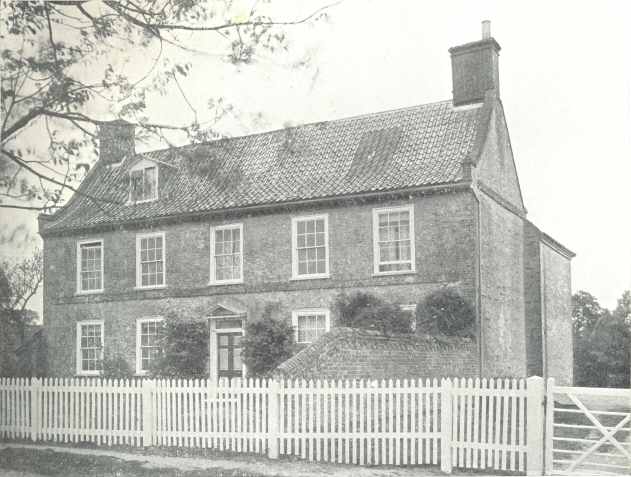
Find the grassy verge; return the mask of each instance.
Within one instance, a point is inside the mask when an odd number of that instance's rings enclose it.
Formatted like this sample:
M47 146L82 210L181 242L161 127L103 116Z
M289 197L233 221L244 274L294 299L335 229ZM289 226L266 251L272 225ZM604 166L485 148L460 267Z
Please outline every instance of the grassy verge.
M121 460L113 457L97 456L88 456L56 452L44 449L40 450L12 448L0 450L0 474L5 470L11 470L19 472L39 474L49 476L62 476L66 477L83 476L116 477L164 477L168 476L187 477L200 477L204 476L223 477L263 477L263 474L255 474L236 469L229 470L218 468L190 471L184 471L173 468L154 468L144 467L140 457L139 461L131 461Z

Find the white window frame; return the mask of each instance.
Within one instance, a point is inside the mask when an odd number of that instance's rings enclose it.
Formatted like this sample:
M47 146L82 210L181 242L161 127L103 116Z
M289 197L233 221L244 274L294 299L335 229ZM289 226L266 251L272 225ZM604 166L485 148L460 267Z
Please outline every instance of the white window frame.
M100 370L82 370L81 339L81 326L88 325L100 325L101 333L101 361L103 361L105 344L104 341L104 320L85 320L76 322L76 371L77 375L90 376L96 376L101 374Z
M158 289L166 287L166 280L167 276L166 271L166 247L165 232L154 232L150 233L136 234L136 289ZM151 238L154 237L162 237L162 245L163 281L162 285L142 285L141 260L141 239Z
M389 275L410 274L416 272L415 247L414 209L413 203L408 205L387 207L373 209L373 275ZM410 227L410 256L411 268L408 270L380 271L378 267L382 264L379 260L380 255L379 244L379 214L383 213L400 212L406 211L409 213ZM399 262L390 262L393 263L408 263L403 261Z
M148 317L138 318L136 321L136 374L141 376L146 375L149 371L140 369L142 365L141 346L141 327L143 323L154 322L163 323L163 317L159 316L154 316L152 317Z
M235 223L218 226L210 226L210 276L209 285L215 285L238 284L243 283L244 279L243 260L244 254L243 243L244 245L243 223ZM217 280L216 275L215 242L215 232L221 230L225 230L227 229L239 229L240 235L240 277L236 279Z
M159 168L157 163L150 161L146 160L142 160L130 168L129 173L129 193L128 204L139 204L151 202L158 200L159 180ZM134 200L132 194L132 173L139 170L142 170L144 174L144 170L148 168L155 168L156 173L156 177L154 195L152 198L145 199L139 200ZM143 176L143 182L144 180L144 175Z
M77 259L76 266L76 277L77 283L76 290L76 294L93 294L102 293L104 290L104 242L102 238L97 238L89 240L82 240L77 242L77 246L76 255ZM81 271L82 273L81 264L81 245L100 242L101 250L101 288L92 290L83 290L82 288Z
M299 341L298 338L299 335L298 330L298 322L299 316L306 315L325 315L325 333L330 332L330 310L325 308L306 308L292 311L292 325L294 329L295 339L296 343L301 344L309 344L313 342L307 341Z
M330 278L330 256L329 239L328 214L319 214L313 215L292 217L291 222L292 244L292 280L319 279ZM298 222L312 220L320 220L324 219L325 250L326 256L324 273L306 274L299 275L297 245L297 226Z

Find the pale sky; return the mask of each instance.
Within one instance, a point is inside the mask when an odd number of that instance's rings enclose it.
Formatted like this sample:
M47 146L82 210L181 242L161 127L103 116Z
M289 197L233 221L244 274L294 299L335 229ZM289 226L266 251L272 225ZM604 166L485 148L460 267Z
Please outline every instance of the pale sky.
M500 90L528 216L537 226L578 254L572 264L572 289L590 291L607 307L614 307L623 290L631 288L631 75L630 33L631 3L622 1L577 2L501 1L448 1L346 0L330 10L330 22L289 28L292 57L259 56L253 66L235 68L222 62L214 53L222 51L208 43L209 36L190 36L190 44L207 53L188 55L194 68L184 88L202 120L208 116L205 106L210 97L223 96L239 112L221 125L227 135L241 135L295 124L326 120L449 99L451 95L451 72L448 48L481 38L481 20L491 20L492 36L500 43ZM151 108L153 122L189 122L192 112L176 92L171 96L154 98ZM297 18L328 2L284 0L275 9L279 19ZM36 232L35 214L2 211L1 232L20 224ZM286 66L307 54L312 66L306 71ZM29 250L4 247L2 254L25 254ZM126 67L141 70L148 64L135 60ZM31 307L41 312L41 293Z

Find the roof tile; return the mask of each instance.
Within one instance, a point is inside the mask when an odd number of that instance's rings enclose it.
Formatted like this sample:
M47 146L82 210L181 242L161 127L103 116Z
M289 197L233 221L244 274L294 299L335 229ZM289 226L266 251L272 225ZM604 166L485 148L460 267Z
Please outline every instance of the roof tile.
M264 133L169 149L147 152L125 160L119 167L96 165L81 185L80 192L63 208L42 222L43 232L64 230L196 212L208 212L225 209L382 191L455 182L462 179L462 163L474 149L477 129L483 121L481 108L453 108L451 100L368 115L306 125ZM159 199L153 203L127 204L130 167L141 157L162 163Z

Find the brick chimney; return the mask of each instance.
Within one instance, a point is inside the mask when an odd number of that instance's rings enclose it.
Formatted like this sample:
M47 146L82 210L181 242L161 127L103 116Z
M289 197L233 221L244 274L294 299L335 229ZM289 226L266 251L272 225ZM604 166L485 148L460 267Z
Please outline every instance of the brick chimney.
M499 77L498 64L500 45L491 37L490 28L490 21L486 20L482 22L482 39L477 41L450 48L452 67L453 95L453 102L454 106L464 105L483 101L487 90L495 90L499 96Z
M99 144L99 161L104 164L116 164L122 161L124 158L135 154L135 125L123 120L119 119L100 123L98 130Z

